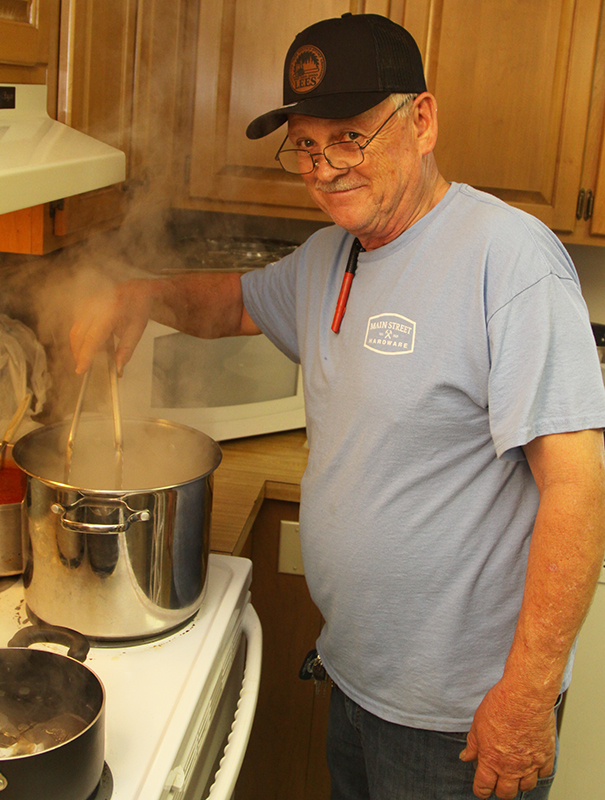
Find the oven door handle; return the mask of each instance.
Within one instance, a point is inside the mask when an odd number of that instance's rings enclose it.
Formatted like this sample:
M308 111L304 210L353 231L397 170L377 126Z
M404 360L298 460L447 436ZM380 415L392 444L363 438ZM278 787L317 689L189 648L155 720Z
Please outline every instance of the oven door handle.
M255 714L260 682L262 654L262 630L259 618L252 605L248 604L242 620L242 631L247 640L246 661L240 694L231 729L225 749L208 796L207 800L229 800L232 796L246 751Z

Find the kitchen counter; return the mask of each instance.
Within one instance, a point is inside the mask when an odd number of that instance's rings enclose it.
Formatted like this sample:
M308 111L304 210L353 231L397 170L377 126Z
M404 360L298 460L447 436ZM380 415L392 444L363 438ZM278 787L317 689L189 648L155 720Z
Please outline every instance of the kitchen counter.
M272 499L300 502L300 481L307 464L308 450L305 429L220 442L224 458L214 474L214 488L210 546L212 552L236 555L240 555L263 500Z

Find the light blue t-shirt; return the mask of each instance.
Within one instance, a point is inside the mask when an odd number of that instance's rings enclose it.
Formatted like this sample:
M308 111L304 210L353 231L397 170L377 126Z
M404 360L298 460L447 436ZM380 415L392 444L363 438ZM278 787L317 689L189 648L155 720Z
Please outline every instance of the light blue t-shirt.
M302 485L300 526L306 577L313 598L326 622L317 645L327 670L343 691L372 713L396 723L435 730L466 731L483 696L501 677L520 609L530 536L538 504L538 491L520 447L540 435L605 426L605 394L594 340L574 268L558 239L538 220L466 185L453 184L437 206L393 242L361 255L339 335L330 328L352 237L337 226L321 230L285 260L243 277L244 305L257 324L282 351L302 364L310 454Z

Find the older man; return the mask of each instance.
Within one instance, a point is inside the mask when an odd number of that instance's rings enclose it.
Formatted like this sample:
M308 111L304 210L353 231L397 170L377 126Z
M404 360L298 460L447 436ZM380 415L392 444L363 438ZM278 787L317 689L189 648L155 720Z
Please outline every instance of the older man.
M592 597L605 543L604 440L605 396L592 335L575 270L557 239L537 220L467 186L445 182L432 155L437 136L437 101L426 90L419 51L408 32L381 16L347 15L315 24L298 35L285 58L283 106L256 119L248 128L250 138L262 137L287 122L287 136L277 156L286 170L300 174L313 198L337 225L321 230L282 262L246 275L193 275L121 284L108 304L74 326L71 343L81 372L112 329L121 337L117 358L125 365L149 317L201 337L264 333L303 368L310 456L302 487L301 532L305 570L311 592L326 621L317 646L333 685L328 754L335 800L468 800L473 797L547 798L555 762L555 705L568 683L574 641Z

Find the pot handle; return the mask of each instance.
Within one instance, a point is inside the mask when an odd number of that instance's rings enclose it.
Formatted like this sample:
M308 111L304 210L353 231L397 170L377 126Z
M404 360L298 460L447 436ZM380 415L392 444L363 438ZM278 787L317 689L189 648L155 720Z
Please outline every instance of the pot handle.
M19 630L8 643L8 647L28 647L32 644L41 642L61 644L68 647L68 656L81 662L85 661L90 648L89 642L85 636L77 631L64 627L48 625L33 625Z
M56 501L51 506L51 511L61 517L61 526L67 530L80 533L98 533L102 534L115 533L121 533L127 531L131 524L138 521L147 521L152 517L149 509L135 510L129 507L123 500L112 498L106 498L100 499L83 497L67 508ZM118 513L118 521L110 523L94 523L77 517L84 516L87 511L96 509L112 510Z

